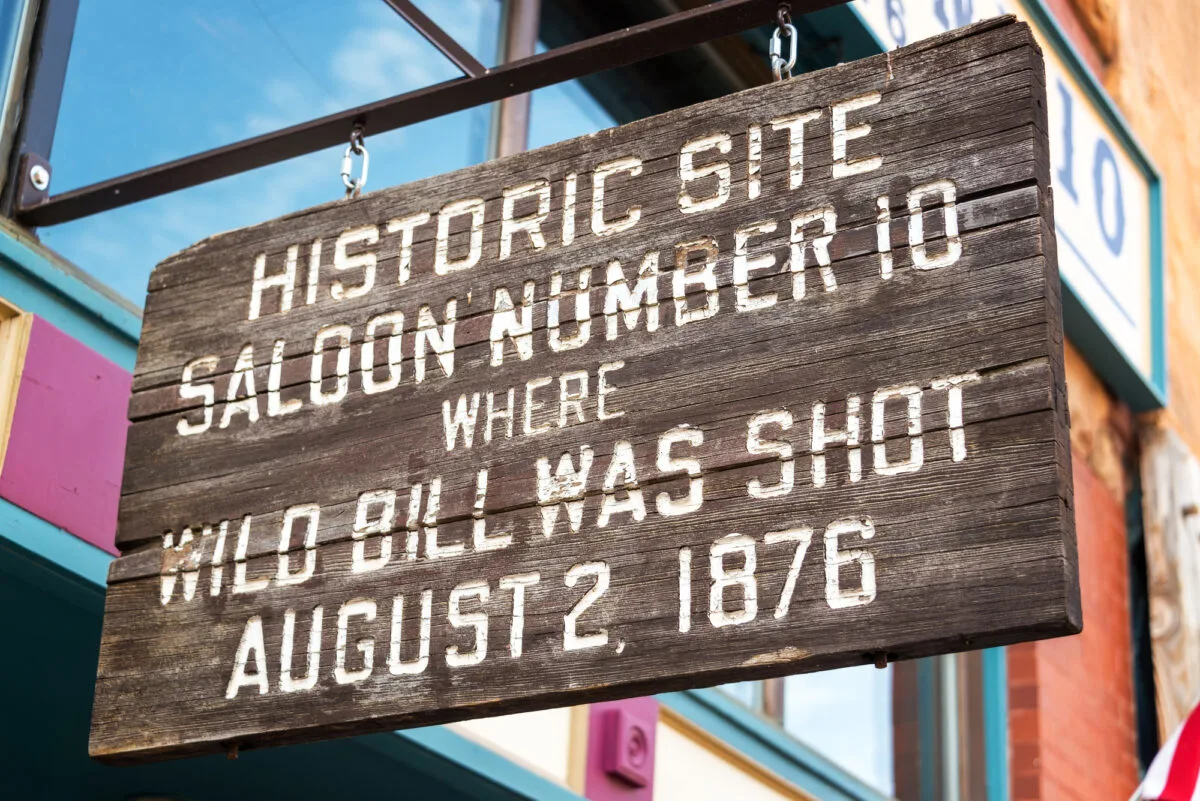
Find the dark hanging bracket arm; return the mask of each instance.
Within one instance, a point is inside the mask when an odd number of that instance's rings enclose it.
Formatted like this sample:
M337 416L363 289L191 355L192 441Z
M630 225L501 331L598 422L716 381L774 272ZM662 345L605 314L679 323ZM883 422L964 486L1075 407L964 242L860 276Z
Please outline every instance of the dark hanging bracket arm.
M722 0L487 69L406 0L385 0L468 75L361 106L18 206L16 217L26 227L57 225L342 144L353 123L368 124L375 135L519 94L692 47L716 39L775 22L779 0ZM850 0L792 0L792 13L798 15L844 4Z

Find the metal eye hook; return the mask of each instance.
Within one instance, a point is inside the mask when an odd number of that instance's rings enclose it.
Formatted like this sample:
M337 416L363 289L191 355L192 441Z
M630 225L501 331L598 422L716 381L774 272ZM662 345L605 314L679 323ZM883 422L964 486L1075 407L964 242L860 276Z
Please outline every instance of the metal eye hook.
M351 134L349 143L343 155L340 174L346 188L346 198L356 197L360 195L367 182L369 166L369 152L365 146L362 126L356 126ZM351 179L352 169L352 155L360 155L362 159L361 173L357 179Z
M776 19L777 25L780 27L784 27L791 24L790 9L790 4L786 2L781 2L777 8Z

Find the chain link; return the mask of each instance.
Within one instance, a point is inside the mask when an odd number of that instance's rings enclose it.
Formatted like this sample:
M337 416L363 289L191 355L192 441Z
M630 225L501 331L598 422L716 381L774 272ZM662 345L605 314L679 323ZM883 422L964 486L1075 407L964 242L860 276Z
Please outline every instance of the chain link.
M346 190L346 198L358 197L367 183L369 163L369 153L364 143L364 132L361 126L356 125L351 133L349 142L342 159L340 175ZM357 179L350 179L353 170L352 155L358 155L362 157L362 165L360 174Z
M789 3L779 3L776 14L776 28L771 38L769 52L771 68L775 81L790 79L797 60L798 40L796 30L791 20ZM789 54L786 60L782 57L782 40L785 36L789 41Z

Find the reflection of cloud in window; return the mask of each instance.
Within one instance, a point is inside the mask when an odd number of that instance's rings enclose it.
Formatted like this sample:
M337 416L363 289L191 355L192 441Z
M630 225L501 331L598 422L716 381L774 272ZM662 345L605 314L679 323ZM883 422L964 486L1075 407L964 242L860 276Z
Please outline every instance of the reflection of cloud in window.
M162 35L135 49L124 46L131 30L117 23L123 16L82 7L54 155L56 193L65 190L459 76L459 71L382 2L367 0L330 10L275 0L258 0L262 15L247 5L219 0L204 5L202 14L144 0L113 0ZM340 198L343 190L338 172L343 145L42 231L44 242L125 296L140 304L152 265L205 237ZM482 160L490 110L485 106L383 134L366 133L372 159L368 192L463 167ZM495 63L499 13L498 0L441 0L421 3L422 9L486 64Z
M364 97L368 102L439 82L457 76L453 66L448 70L439 66L438 59L445 61L423 41L415 38L413 33L378 29L357 29L342 45L334 55L331 66L334 76L350 90L350 96Z
M834 762L865 780L877 788L890 794L894 788L892 741L892 669L878 670L872 665L792 676L785 679L784 724L789 732Z

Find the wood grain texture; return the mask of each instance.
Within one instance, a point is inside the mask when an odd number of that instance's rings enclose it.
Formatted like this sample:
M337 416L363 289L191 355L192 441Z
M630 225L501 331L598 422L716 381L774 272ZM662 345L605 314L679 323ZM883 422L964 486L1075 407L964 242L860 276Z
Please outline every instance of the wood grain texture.
M127 762L323 738L892 659L902 659L1070 633L1081 627L1042 60L1027 27L1003 17L886 54L534 151L211 238L167 260L152 274L134 387L116 559L110 573L91 742L94 757ZM470 270L434 271L438 209L469 197L483 201L482 256ZM645 306L634 329L605 310L614 259L631 285L647 253L658 253L658 329L649 330ZM505 189L545 180L551 189L539 249L527 231L514 234L510 256L499 258ZM364 388L387 377L385 327L364 376L359 366L369 319L392 310L403 313L399 385L370 395ZM420 307L442 325L449 299L457 304L451 376L431 354L417 382ZM592 232L594 168L632 156L642 168L609 177L602 205L608 222L640 208L637 224L606 236ZM587 451L592 469L569 500L580 514L577 530L538 469L570 454L576 470ZM416 660L423 592L431 597L427 663L416 673L392 672L393 598L404 596L399 660ZM276 288L263 292L260 317L248 319L256 258L265 257L265 276L283 272L290 248L298 265L290 310ZM804 294L798 293L792 219L828 207L837 218L822 268L813 247L824 217L803 225ZM529 280L529 351L496 334L498 287L522 307ZM770 121L809 110L821 112L803 128L803 179L792 187L788 131ZM908 193L933 182L954 187L953 211L935 191L923 203L924 258L912 237ZM447 441L446 416L479 394L473 442ZM400 281L401 237L387 222L424 211L433 217L412 230L410 274ZM348 367L329 350L313 358L314 336L329 325L346 325ZM735 268L736 230L774 221L747 239L745 258L774 255L774 264L741 274ZM727 147L696 152L694 181L680 167L684 143L722 133ZM503 408L513 388L514 435L499 421L485 437L487 396ZM304 687L314 608L323 609L314 686ZM447 225L450 258L470 252L468 216ZM193 377L213 394L180 392L185 365L207 355L213 360ZM375 256L373 287L358 298L336 295L365 282L362 253ZM589 308L576 319L576 276L590 266ZM291 685L280 674L286 620L293 620ZM700 199L728 192L712 209L681 213L682 193ZM384 506L362 500L394 493L394 522L370 527ZM550 332L583 339L581 324L591 333L575 350L552 350ZM819 442L858 420L859 443ZM489 537L512 536L504 548L477 550L477 526ZM322 241L312 296L307 293L311 243ZM833 132L835 111L852 99L842 143ZM513 220L537 211L536 196L509 205ZM749 169L753 125L761 137L761 170ZM361 569L388 541L392 556L376 570ZM266 582L258 591L235 591L234 574ZM335 255L338 236L357 229L364 238ZM575 175L575 211L565 214L566 176ZM310 540L300 505L320 508ZM886 195L890 222L880 234L877 199ZM313 401L342 383L345 396L322 406ZM690 587L680 582L683 553L690 554ZM561 298L550 289L554 272L563 274ZM792 489L770 490L791 470ZM251 345L254 366L236 363ZM428 509L435 481L441 506Z
M1155 686L1160 738L1168 739L1189 715L1200 687L1200 559L1196 547L1196 518L1200 513L1200 463L1180 438L1172 431L1159 427L1146 427L1141 437L1142 502L1149 588L1151 642L1154 660Z

